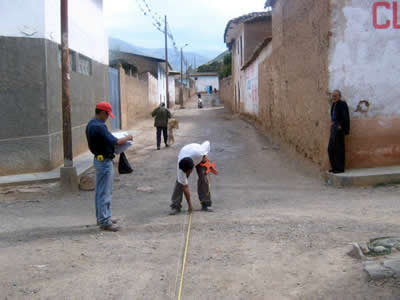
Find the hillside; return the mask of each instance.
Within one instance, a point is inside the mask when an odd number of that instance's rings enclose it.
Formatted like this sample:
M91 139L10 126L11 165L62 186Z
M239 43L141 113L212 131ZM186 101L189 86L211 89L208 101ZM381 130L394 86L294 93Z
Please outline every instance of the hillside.
M116 38L109 38L109 50L118 50L123 52L127 52L135 54L145 55L165 59L165 49L161 48L146 48L137 46ZM193 52L189 52L185 51L184 55L188 61L189 65L194 65L194 61L196 60L196 65L198 66L206 63L213 58ZM174 52L174 50L169 48L169 52L168 54L169 58L169 62L175 71L180 71L180 55Z

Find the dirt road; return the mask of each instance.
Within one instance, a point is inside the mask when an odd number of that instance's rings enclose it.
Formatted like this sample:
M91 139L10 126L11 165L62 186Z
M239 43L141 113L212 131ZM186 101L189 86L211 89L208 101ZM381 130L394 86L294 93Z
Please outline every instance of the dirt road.
M358 189L337 189L324 185L313 166L288 155L270 142L244 121L232 117L221 108L206 108L202 110L193 108L176 112L176 117L180 122L180 128L176 133L176 143L172 148L155 151L155 132L150 120L141 123L134 147L127 154L134 167L134 174L116 176L112 204L113 214L122 218L123 231L119 233L101 233L95 225L93 192L84 192L74 195L61 194L56 185L46 185L37 193L12 193L0 195L0 299L176 299L185 235L186 214L169 217L169 202L176 174L176 158L179 150L185 143L211 141L211 160L216 161L221 175L212 178L213 213L194 212L188 259L184 284L183 299L380 299L400 299L400 290L397 281L369 282L360 262L346 255L350 242L363 241L374 237L398 234L400 224L398 199L400 190L398 186ZM195 191L196 176L192 176L191 185L196 210L200 208ZM138 192L137 187L153 187L153 192Z

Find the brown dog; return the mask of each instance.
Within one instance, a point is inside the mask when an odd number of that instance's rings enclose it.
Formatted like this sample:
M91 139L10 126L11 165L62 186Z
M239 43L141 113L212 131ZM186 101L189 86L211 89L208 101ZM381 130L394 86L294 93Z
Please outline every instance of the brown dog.
M175 140L173 132L174 129L179 129L179 122L175 119L170 119L168 123L168 143L169 145L173 145L175 142Z

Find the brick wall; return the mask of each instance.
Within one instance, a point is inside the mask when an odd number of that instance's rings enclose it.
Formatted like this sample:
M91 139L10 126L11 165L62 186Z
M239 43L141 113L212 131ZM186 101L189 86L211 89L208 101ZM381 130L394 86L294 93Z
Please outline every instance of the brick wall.
M329 30L330 26L329 7L329 1L299 0L294 1L282 0L277 2L273 10L272 25L273 36L272 45L273 53L259 66L259 118L267 132L272 136L285 143L292 145L296 150L320 165L324 168L328 167L327 147L330 122L329 118L328 71Z

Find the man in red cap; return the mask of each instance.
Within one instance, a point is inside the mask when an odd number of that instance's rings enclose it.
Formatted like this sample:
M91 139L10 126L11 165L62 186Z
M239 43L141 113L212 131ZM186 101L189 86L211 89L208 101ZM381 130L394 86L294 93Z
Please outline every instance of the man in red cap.
M106 102L101 102L96 105L95 118L89 121L86 130L86 135L90 151L94 154L94 164L96 171L96 181L95 202L97 223L102 230L111 231L115 232L120 230L120 227L115 224L119 221L110 217L112 216L110 207L112 196L113 172L113 161L115 149L114 150L115 145L121 145L128 141L133 139L131 135L121 139L118 139L109 132L105 123L109 117L114 118L112 111L112 106Z

